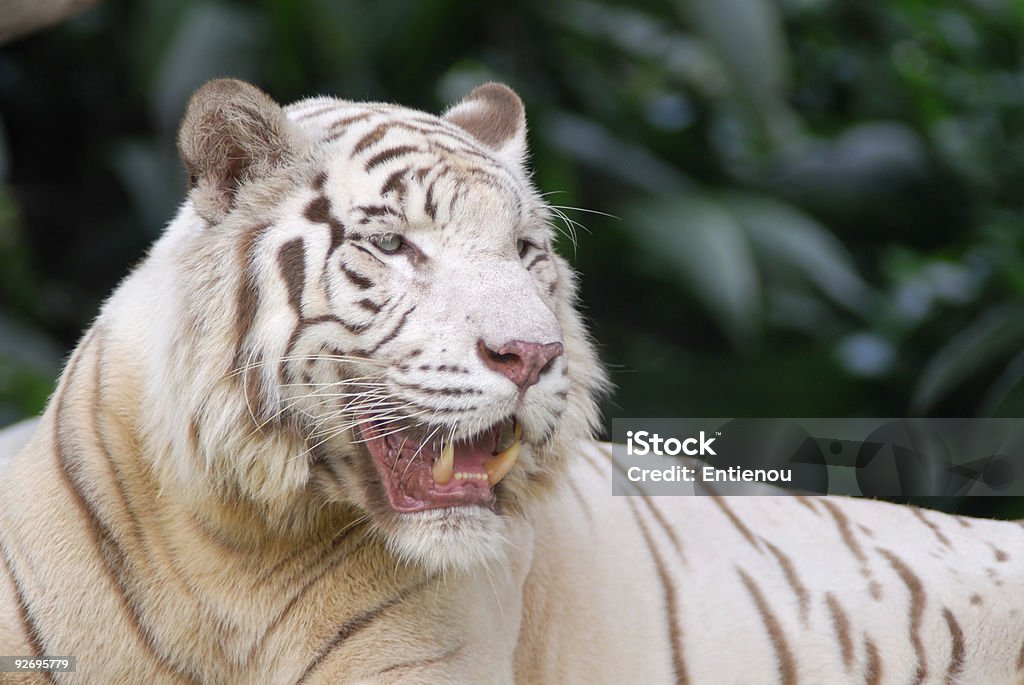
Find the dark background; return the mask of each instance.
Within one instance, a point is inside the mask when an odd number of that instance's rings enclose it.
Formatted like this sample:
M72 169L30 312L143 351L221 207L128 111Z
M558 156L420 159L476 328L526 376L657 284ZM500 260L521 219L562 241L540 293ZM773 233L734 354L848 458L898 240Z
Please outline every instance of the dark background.
M208 78L229 75L253 81L284 103L312 94L393 101L437 112L488 78L512 85L526 101L537 184L580 226L578 243L559 246L581 273L584 308L618 389L605 416L1019 416L1024 406L1024 3L1007 0L810 0L544 1L499 3L305 0L216 1L108 0L72 21L0 47L0 425L41 410L65 355L106 296L171 218L186 186L172 142L187 95ZM1020 501L993 497L958 505L973 513L1024 516Z

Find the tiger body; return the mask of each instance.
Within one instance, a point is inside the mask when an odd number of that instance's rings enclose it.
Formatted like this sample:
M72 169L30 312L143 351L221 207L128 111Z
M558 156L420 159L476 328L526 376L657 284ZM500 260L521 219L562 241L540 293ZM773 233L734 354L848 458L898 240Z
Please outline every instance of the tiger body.
M35 433L0 474L0 654L76 655L77 674L0 676L14 682L337 683L341 682L478 683L1024 683L1024 531L1017 524L976 521L844 498L610 497L610 450L590 441L604 376L576 310L573 273L553 250L548 210L524 170L525 122L517 96L499 85L483 86L440 118L399 107L316 98L282 109L250 85L221 81L206 85L191 102L178 143L192 180L189 199L145 261L118 287L74 352Z
M523 614L529 616L535 606L543 606L551 626L524 625L523 632L550 636L537 651L517 654L521 682L612 682L744 684L756 683L853 684L949 683L997 685L1024 684L1024 527L1017 523L971 519L885 503L840 497L749 496L611 497L611 446L595 444L578 449L563 496L533 520L535 545L531 575L545 573L543 582L526 581Z

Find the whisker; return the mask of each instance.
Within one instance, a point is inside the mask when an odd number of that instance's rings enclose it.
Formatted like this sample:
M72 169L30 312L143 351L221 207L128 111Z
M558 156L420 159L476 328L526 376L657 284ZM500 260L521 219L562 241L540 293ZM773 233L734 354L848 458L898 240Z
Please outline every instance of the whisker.
M343 363L357 363L375 365L386 368L390 366L390 361L366 357L326 354L318 354L314 355L290 355L273 359L269 359L256 362L250 361L245 365L226 373L224 377L232 377L251 369L272 364L276 365L283 362L306 361L327 361Z
M403 478L412 464L420 454L424 446L428 444L432 439L433 437L442 426L439 425L422 441L417 449L410 458L402 477Z
M346 385L360 387L387 387L389 383L383 382L377 382L339 381L332 382L316 383L292 383L282 384L278 387L286 388L297 387L323 387L346 386Z
M394 463L393 463L391 471L389 475L389 479L393 477L398 464L398 460L397 457ZM404 448L409 438L408 439L408 435L402 442L397 452L400 457L402 451Z
M547 206L561 210L566 210L575 211L598 215L613 219L620 221L623 220L619 216L601 211L597 210L571 206L553 205L549 205Z

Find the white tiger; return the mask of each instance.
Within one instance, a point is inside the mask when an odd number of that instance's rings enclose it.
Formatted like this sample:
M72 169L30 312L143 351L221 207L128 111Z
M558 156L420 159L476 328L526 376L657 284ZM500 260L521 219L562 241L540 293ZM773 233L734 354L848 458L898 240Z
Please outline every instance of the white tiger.
M74 352L36 431L0 476L0 655L76 655L76 673L0 675L0 680L105 683L979 683L1024 683L1024 532L1018 524L971 520L883 504L837 498L611 497L611 450L588 440L597 423L595 399L607 383L577 311L573 273L553 249L548 210L528 178L524 110L514 92L496 83L479 87L440 118L400 107L315 97L284 109L247 83L211 81L192 98L178 145L192 180L188 199L145 261L118 287Z

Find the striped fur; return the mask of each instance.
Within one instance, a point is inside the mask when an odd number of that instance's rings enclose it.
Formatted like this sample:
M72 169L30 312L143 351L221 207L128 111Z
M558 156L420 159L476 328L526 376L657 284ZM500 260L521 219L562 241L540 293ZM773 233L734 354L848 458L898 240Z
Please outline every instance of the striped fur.
M0 654L76 655L79 673L0 678L0 682L221 683L1021 683L1024 666L1023 532L1017 524L976 521L842 498L611 498L611 452L589 441L605 379L575 307L574 275L553 249L549 213L524 169L525 119L516 94L494 83L476 90L441 118L391 105L313 98L283 109L251 85L219 80L198 91L185 116L179 146L192 181L188 200L143 264L121 284L80 342L30 439L22 429L0 441L7 451L25 445L0 473ZM495 504L396 513L357 428L368 417L399 430L461 440L512 416L524 431L520 460L495 489ZM485 353L507 339L561 344L563 349L524 386L497 372Z
M969 519L877 502L836 497L663 497L610 497L612 465L609 445L580 446L560 495L537 506L532 513L535 541L532 567L524 591L524 621L516 663L519 682L743 684L901 684L1018 685L1024 682L1024 526L1019 523Z

